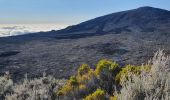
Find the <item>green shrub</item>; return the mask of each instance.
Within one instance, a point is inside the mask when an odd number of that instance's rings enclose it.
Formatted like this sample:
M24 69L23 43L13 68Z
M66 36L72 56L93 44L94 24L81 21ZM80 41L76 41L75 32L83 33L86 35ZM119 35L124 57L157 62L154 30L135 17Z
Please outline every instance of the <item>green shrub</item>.
M113 62L109 60L103 59L104 60L100 60L99 63L98 63L96 68L95 71L97 75L101 75L99 74L104 71L108 72L112 72L117 69L119 65L115 62Z
M77 79L80 84L85 84L90 80L95 77L96 77L96 76L93 70L91 69L85 74L80 76L79 74L77 77Z
M117 95L115 96L110 96L109 100L118 100L118 96Z
M78 71L78 75L81 76L88 73L91 69L90 68L87 64L83 64L83 65L79 67Z
M104 60L100 60L96 67L95 72L98 77L99 81L98 84L102 90L103 88L107 93L111 95L114 91L115 85L116 85L115 82L115 77L120 70L119 65L115 62L110 60L102 59Z
M122 68L120 72L116 75L116 79L115 80L120 84L121 84L128 80L129 75L132 74L139 75L141 71L141 70L140 66L127 65L123 68Z
M147 72L151 71L150 70L150 66L149 65L139 66L130 65L126 65L125 67L121 69L121 70L116 76L115 80L120 84L122 84L128 80L129 76L134 75L140 76L138 75L140 75L142 71Z
M76 76L71 76L69 80L67 81L66 85L63 86L57 94L59 96L61 96L69 98L74 98L78 99L82 97L87 96L85 94L89 93L89 89L85 86L88 84L89 80L93 79L91 78L95 76L95 74L93 70L93 69L90 68L87 64L83 64L83 65L79 67L78 71Z
M69 80L69 84L72 86L77 86L78 85L78 81L76 77L75 76L71 76Z
M82 100L105 100L105 94L104 90L99 89L98 88L95 92L89 95Z
M78 87L79 84L75 76L71 76L69 80L67 82L57 93L58 96L62 96L67 95L70 91L74 91L75 88Z

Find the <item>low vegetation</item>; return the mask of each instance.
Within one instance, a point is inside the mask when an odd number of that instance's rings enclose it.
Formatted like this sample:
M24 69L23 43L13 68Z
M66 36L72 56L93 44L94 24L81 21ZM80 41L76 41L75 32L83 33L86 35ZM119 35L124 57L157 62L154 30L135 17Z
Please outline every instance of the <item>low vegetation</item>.
M58 89L66 83L66 80L58 80L51 76L46 76L44 73L43 77L37 78L31 80L27 79L27 75L25 75L25 78L23 82L20 82L16 84L13 83L12 79L10 79L10 76L8 72L5 75L0 77L0 100L33 100L55 100L56 97L57 99L56 92Z
M85 64L79 67L78 71L75 75L70 77L70 79L66 80L58 80L51 76L42 75L43 77L31 80L26 79L22 82L15 85L10 77L9 73L7 73L3 76L0 77L0 98L8 100L169 100L170 98L170 58L165 56L164 52L159 50L155 55L148 63L140 66L128 65L122 67L117 63L113 61L105 59L99 61L97 64L95 69L92 69L89 65Z

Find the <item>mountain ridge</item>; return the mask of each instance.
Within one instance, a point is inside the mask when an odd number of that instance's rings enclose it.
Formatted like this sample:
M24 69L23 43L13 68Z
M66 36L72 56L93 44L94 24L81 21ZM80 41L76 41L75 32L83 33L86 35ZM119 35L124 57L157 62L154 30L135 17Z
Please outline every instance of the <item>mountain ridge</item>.
M123 12L117 12L117 13L113 13L108 15L109 15L103 16L93 19L83 23L81 23L78 25L85 24L85 23L89 23L90 21L93 21L98 23L97 21L99 21L100 22L101 21L102 23L103 19L107 21L108 20L108 21L114 21L115 24L118 24L118 22L120 22L120 21L123 17L126 17L128 15L128 13L132 13L132 16L135 15L134 17L139 17L140 19L141 15L137 16L136 15L138 15L138 11L140 14L142 13L143 14L143 12L146 12L147 11L150 12L150 11L152 12L152 11L155 11L155 10L158 11L158 10L161 10L161 13L163 13L166 12L167 13L168 12L170 16L170 12L169 11L163 10L162 9L152 8L152 7L141 7L141 8L133 9L133 10L123 11ZM108 19L107 18L105 19L103 17L108 17ZM160 16L160 13L158 12L159 17ZM115 17L120 16L118 18ZM110 16L110 20L108 20ZM149 17L152 17L152 16L149 16ZM143 11L141 12L141 11ZM133 12L135 12L133 13ZM157 12L156 13L157 13ZM148 13L147 13L148 14ZM147 15L146 16L147 16ZM102 19L102 20L101 20ZM145 20L146 20L146 19Z
M129 16L136 17L138 19L140 19L141 15L146 15L143 13L147 12L147 14L150 12L155 12L148 17L153 18L151 17L154 16L160 16L160 18L158 17L159 19L167 21L167 18L170 22L170 12L169 10L159 9L161 8L156 8L148 6L143 6L145 7L141 7L134 9L125 11L117 12L105 15L95 18L92 19L84 22L82 22L76 25L72 25L60 30L54 31L56 30L54 30L47 32L40 32L32 34L20 35L23 36L29 36L27 35L34 36L38 35L41 36L47 36L52 34L52 36L59 34L60 35L61 33L65 35L64 33L71 33L85 31L89 30L92 27L91 31L93 28L94 30L90 32L93 33L92 35L95 33L99 34L99 35L105 32L106 33L111 31L112 32L120 32L121 30L121 29L117 28L116 29L114 25L114 29L110 29L105 28L105 31L103 31L104 25L106 22L107 20L111 22L112 22L117 25L122 19L122 18L127 16L129 12L130 13L133 13ZM123 25L122 28L126 28L122 30L129 32L131 31L130 29L126 29L129 26L127 25ZM142 22L138 22L141 23L147 24L150 19L143 19L146 21ZM137 22L136 18L135 21L132 21L132 24L137 24ZM140 25L137 27L140 29L139 27L142 27L142 25ZM95 30L96 27L99 30ZM138 16L132 16L134 15L138 15ZM100 25L98 25L94 24L96 23ZM14 37L18 37L16 36L11 36ZM157 14L158 15L153 15L155 14ZM138 13L139 13L140 13L139 16ZM92 25L89 25L90 23ZM151 30L153 29L151 28L150 28ZM157 20L156 18L155 20ZM137 20L139 21L141 20ZM104 21L105 23L103 23ZM87 23L88 25L86 25ZM107 25L106 27L108 27ZM113 26L111 27L113 28ZM118 27L120 27L119 25ZM89 33L88 31L87 33ZM166 15L163 15L164 14ZM106 17L108 18L105 18Z

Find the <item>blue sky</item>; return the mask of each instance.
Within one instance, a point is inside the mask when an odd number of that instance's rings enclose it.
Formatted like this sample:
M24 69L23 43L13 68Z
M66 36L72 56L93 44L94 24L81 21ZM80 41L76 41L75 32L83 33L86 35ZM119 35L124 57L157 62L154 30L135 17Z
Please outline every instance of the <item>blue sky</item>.
M170 0L0 0L0 24L20 24L20 23L24 24L31 23L31 24L38 23L48 23L69 24L76 24L86 20L100 16L111 13L126 10L132 9L144 6L150 6L170 10Z

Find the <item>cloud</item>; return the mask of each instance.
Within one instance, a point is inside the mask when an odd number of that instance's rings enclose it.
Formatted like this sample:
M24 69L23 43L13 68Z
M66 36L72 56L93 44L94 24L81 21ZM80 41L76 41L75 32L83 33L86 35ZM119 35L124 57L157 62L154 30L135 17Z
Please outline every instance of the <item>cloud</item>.
M31 33L43 31L43 32L53 30L58 30L66 27L67 26L69 25L65 25L51 24L3 24L1 25L0 26L0 37L4 37L9 36L19 35Z

